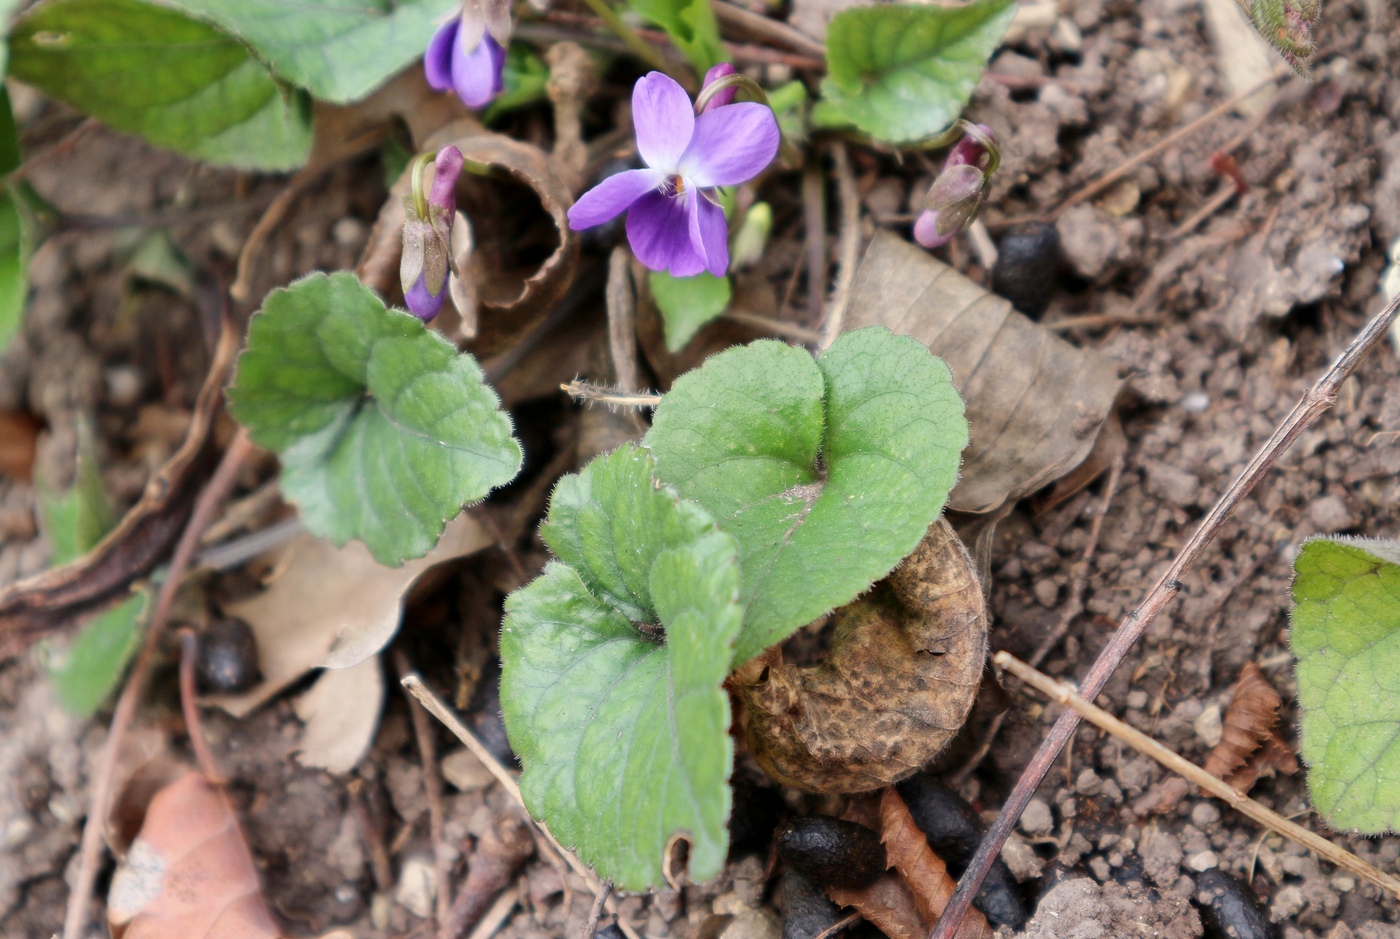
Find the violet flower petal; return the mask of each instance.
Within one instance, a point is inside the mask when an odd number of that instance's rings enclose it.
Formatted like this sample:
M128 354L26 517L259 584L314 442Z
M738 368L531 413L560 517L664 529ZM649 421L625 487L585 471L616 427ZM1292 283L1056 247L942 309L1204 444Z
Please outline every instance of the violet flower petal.
M464 161L461 151L456 146L448 146L439 151L435 160L435 172L428 199L430 205L435 206L447 213L449 220L455 211L455 189Z
M464 104L475 109L483 108L498 94L502 86L501 73L504 61L503 49L488 35L483 35L481 41L473 49L463 49L462 34L459 30L454 48L452 68L452 80L454 89Z
M727 223L722 209L708 201L699 191L689 193L687 206L688 232L691 246L700 257L707 271L719 278L726 274L729 263Z
M654 71L639 79L634 88L632 99L632 116L639 153L647 166L667 172L673 172L692 137L696 123L691 100L682 87L667 75Z
M426 322L434 318L440 310L447 292L444 277L444 284L440 286L436 296L429 293L424 276L420 275L418 279L405 296L405 303L410 313L422 321Z
M425 75L429 86L438 91L453 91L452 74L452 56L461 21L456 16L441 25L430 40L424 58Z
M752 179L768 167L777 153L780 139L780 132L772 110L763 104L743 102L703 113L695 122L694 132L689 144L679 161L679 171L691 185L701 188L737 185Z
M691 244L685 199L658 192L653 192L643 196L631 205L626 224L627 235L635 256L650 270L668 271L674 277L690 277L705 269L705 262Z
M716 93L704 107L704 113L733 103L738 91L737 87L731 86ZM702 82L702 91L720 78L737 73L732 63L722 62L708 70Z
M652 169L639 169L617 173L604 179L597 185L583 194L568 212L570 228L577 231L607 222L625 210L640 198L659 189L667 177L661 171Z
M916 241L925 248L933 249L946 244L952 240L956 232L940 235L937 230L938 220L938 213L931 210L924 210L916 220L913 230L913 234Z

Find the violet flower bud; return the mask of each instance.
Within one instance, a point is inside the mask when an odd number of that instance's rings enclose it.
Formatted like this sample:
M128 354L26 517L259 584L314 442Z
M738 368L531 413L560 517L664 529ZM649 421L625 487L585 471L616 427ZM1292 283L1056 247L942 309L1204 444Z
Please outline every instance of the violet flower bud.
M730 86L717 91L703 107L702 113L733 103L738 91L738 86ZM707 71L702 82L702 92L716 81L729 75L736 74L736 69L731 63L723 62L714 66Z
M434 162L435 171L431 189L425 196L423 189L423 174L428 158L424 154L414 163L412 191L404 198L406 215L403 231L403 251L400 270L401 282L409 312L426 322L438 313L445 297L448 272L452 269L451 233L455 215L455 186L464 162L461 152L453 145L438 151Z
M929 189L925 202L926 207L915 222L913 234L918 244L931 249L946 244L976 218L988 195L988 183L999 161L994 133L985 125L963 125L971 129L954 147L946 158L944 168Z

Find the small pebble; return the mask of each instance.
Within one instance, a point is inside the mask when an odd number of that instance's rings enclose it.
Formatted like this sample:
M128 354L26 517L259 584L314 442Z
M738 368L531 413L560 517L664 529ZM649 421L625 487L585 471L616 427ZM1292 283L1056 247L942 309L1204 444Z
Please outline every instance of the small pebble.
M1223 737L1223 726L1221 708L1217 702L1204 709L1193 722L1193 729L1200 740L1208 747L1215 747Z
M1127 699L1127 704L1130 709L1140 710L1146 707L1149 697L1146 691L1138 689L1129 692Z
M362 246L367 236L367 226L356 218L345 217L338 220L332 228L332 236L336 243L342 247L349 248L358 248Z
M1204 413L1210 406L1210 397L1207 393L1199 391L1192 391L1183 396L1179 402L1179 407L1186 412L1194 414Z
M1293 918L1306 907L1307 901L1300 887L1293 885L1288 885L1279 890L1274 896L1270 908L1270 918L1276 922Z
M1102 857L1097 855L1088 860L1089 868L1095 879L1102 883L1107 881L1110 877L1112 872L1108 861Z
M1352 877L1347 875L1337 875L1330 879L1330 884L1334 889L1340 893L1346 893L1356 888L1357 881Z
M1048 834L1054 827L1053 817L1049 807L1042 799L1032 799L1027 805L1020 818L1019 825L1027 834L1035 835Z
M1205 833L1220 820L1220 813L1216 806L1208 802L1199 802L1191 810L1190 817L1191 823Z
M1078 775L1075 782L1075 791L1082 795L1094 795L1102 789L1103 781L1093 769L1085 767Z
M431 916L433 906L435 873L433 863L430 859L422 855L415 855L404 861L395 895L396 901L422 920Z
M1212 851L1206 850L1195 854L1186 860L1186 864L1188 868L1199 873L1214 869L1218 866L1218 856Z
M118 408L130 408L138 402L143 391L144 381L141 371L131 365L117 365L103 370L103 378L106 389L106 401L112 406Z
M1047 608L1054 606L1059 594L1059 585L1053 580L1047 578L1038 580L1035 584L1033 590L1037 601Z

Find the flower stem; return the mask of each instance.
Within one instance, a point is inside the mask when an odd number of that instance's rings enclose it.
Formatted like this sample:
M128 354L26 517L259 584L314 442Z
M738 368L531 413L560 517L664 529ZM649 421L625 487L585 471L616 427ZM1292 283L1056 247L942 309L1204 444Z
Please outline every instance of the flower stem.
M622 20L606 0L585 0L586 4L609 26L634 54L657 70L666 72L669 64L657 49L643 40L635 31Z

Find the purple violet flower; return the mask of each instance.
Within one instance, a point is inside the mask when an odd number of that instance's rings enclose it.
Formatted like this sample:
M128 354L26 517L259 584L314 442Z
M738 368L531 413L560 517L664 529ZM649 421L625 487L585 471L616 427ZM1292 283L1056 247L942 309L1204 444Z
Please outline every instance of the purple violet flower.
M980 134L964 136L948 154L942 171L931 186L925 200L926 207L916 221L913 230L914 240L929 250L947 244L976 217L988 195L987 185L995 168L995 159L984 168L981 161L988 155L988 144L995 148L996 136L988 126L980 124L974 127Z
M438 91L454 91L467 107L478 109L490 103L503 90L504 49L482 24L476 24L478 28L468 28L463 16L455 16L440 27L429 42L424 59L424 66L428 85Z
M733 103L738 91L738 86L730 86L719 91L705 104L702 113ZM702 82L702 92L716 81L729 75L736 74L736 69L731 63L723 62L714 66L707 71Z
M425 323L437 315L446 295L447 278L452 265L451 233L455 216L455 186L465 160L458 147L448 146L438 152L435 161L435 172L431 188L425 200L422 190L421 168L415 166L413 191L404 199L406 215L403 231L403 251L400 273L407 309Z
M777 153L781 131L769 106L748 102L719 106L696 117L685 89L663 73L653 71L636 82L631 102L638 152L648 168L613 174L584 194L568 212L570 227L575 231L599 225L627 210L626 231L635 256L648 268L684 278L705 271L724 277L729 261L726 220L713 191L718 187L739 185L762 173Z

